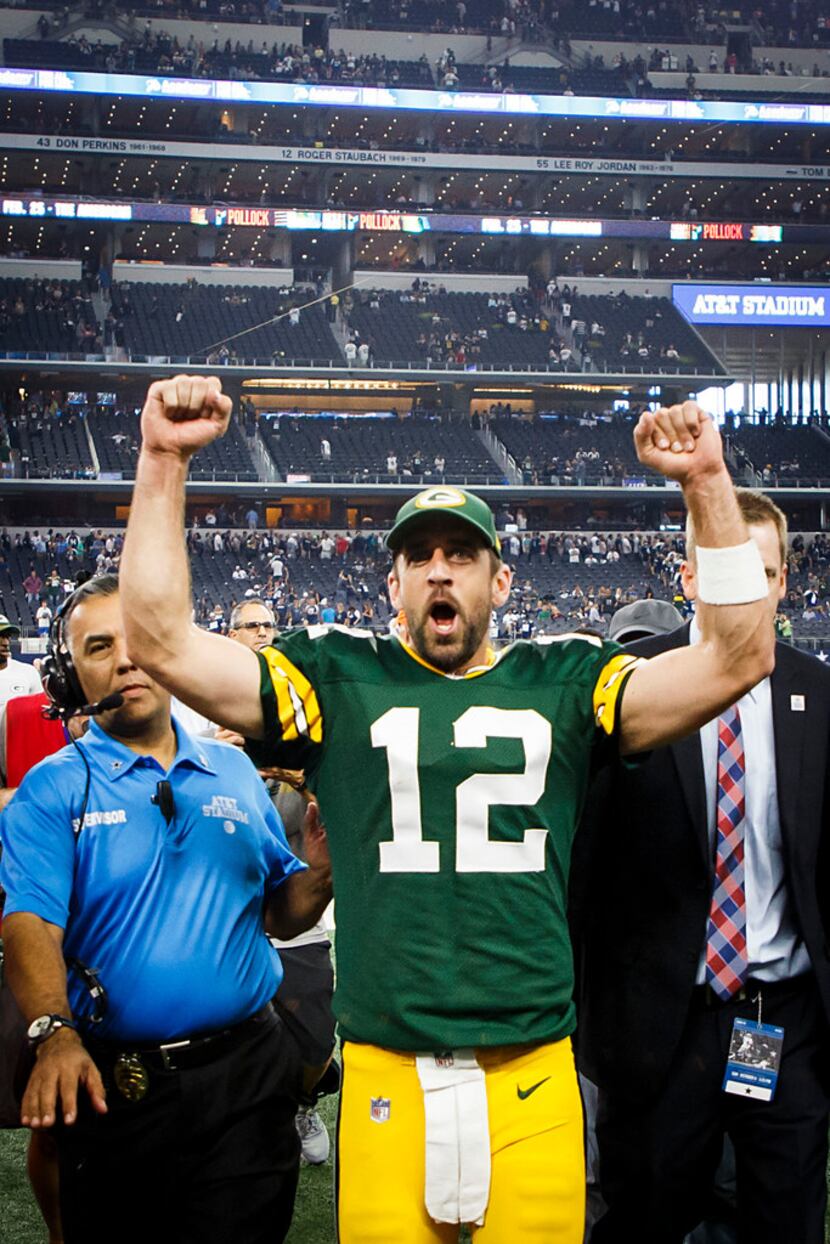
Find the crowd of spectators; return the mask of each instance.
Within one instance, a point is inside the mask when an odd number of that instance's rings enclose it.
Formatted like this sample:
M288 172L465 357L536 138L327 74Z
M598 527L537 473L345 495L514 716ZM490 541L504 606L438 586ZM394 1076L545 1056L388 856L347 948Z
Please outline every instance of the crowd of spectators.
M360 28L413 29L457 34L484 33L492 37L510 38L520 36L524 42L539 42L544 37L550 5L547 0L343 0L341 7L341 24Z
M740 24L753 27L765 46L812 46L826 42L830 17L820 0L775 0L761 7L754 2L724 5L698 0L523 0L519 4L498 0L483 0L475 4L468 0L347 0L343 7L343 23L365 27L414 28L457 33L478 32L505 36L519 33L526 42L549 36L556 40L594 35L609 39L652 43L660 39L723 44L728 25Z
M782 613L791 619L800 617L803 622L823 621L830 619L830 537L820 533L807 542L801 534L793 536L788 557L789 584Z
M388 558L381 531L263 530L258 507L243 504L204 511L186 533L193 578L196 623L212 630L225 630L234 605L254 597L266 600L273 608L280 628L331 623L386 631L394 617L386 589ZM683 535L670 533L531 531L524 510L504 508L498 516L504 557L514 570L515 582L510 604L493 621L492 636L506 642L585 627L604 634L616 610L642 596L670 600L687 616L690 611L680 588L680 568L685 555ZM0 583L5 611L42 634L80 573L117 573L123 542L122 531L39 530L12 533L0 530ZM830 537L794 535L788 557L790 583L776 622L780 637L803 633L824 634L830 624Z
M460 63L454 49L449 45L432 66L425 54L414 60L396 60L377 53L358 55L319 43L307 47L264 39L199 41L192 32L184 42L147 22L142 31L114 43L110 36L93 40L84 33L54 40L48 19L42 14L41 20L42 42L9 39L5 41L6 63L24 65L35 60L46 67L175 76L312 83L335 83L393 87L398 86L483 91L565 94L651 95L656 92L647 75L656 71L685 73L685 93L700 97L696 77L700 72L808 77L828 77L830 70L816 62L811 69L781 60L713 48L699 61L689 54L681 58L672 47L654 47L647 59L640 54L630 59L620 50L607 65L603 54L583 53L576 69L566 63L534 68L513 65L509 56L480 65ZM558 45L562 55L571 60L572 49L566 36Z
M208 510L187 535L193 577L195 617L199 625L224 630L234 605L252 597L265 599L274 609L280 628L329 622L385 630L393 618L385 583L389 560L381 532L271 531L249 525L238 511ZM498 619L497 630L501 639L526 638L584 624L604 629L616 609L640 595L671 592L681 554L670 540L638 533L610 535L529 532L523 511L501 513L505 556L517 574L517 588L511 607ZM124 534L100 529L88 532L41 530L0 534L0 580L16 567L20 577L16 598L25 598L33 621L42 605L54 614L73 585L77 572L117 573ZM219 523L232 517L243 524L226 528ZM254 506L246 516L252 523L260 520ZM330 585L327 591L316 585L322 575Z
M481 65L460 64L452 47L447 48L432 67L425 54L412 61L391 60L375 53L357 55L319 43L307 47L255 38L198 40L192 32L185 42L154 26L151 19L119 42L73 34L56 41L54 23L43 13L38 22L41 43L6 39L6 63L28 64L33 58L48 68L93 68L110 72L134 72L193 77L218 77L245 80L350 83L378 86L439 87L448 90L536 91L570 95L577 93L644 96L655 93L647 74L656 71L684 72L686 93L700 97L695 76L703 71L786 76L830 76L830 70L815 63L812 70L766 56L755 59L748 44L745 54L714 47L698 60L690 54L681 59L671 45L653 47L647 61L641 54L631 59L618 51L609 65L590 48L582 57L579 71L569 68L572 52L568 35L557 33L561 11L553 4L549 13L554 42L566 60L564 64L532 69L512 66L509 57ZM511 38L520 27L525 40L535 40L541 31L540 14L548 12L545 4L533 7L527 0L493 20ZM464 26L444 24L447 6L441 2L439 19L432 27L451 34L460 32ZM587 10L615 9L599 0ZM661 11L649 5L640 16L647 23L651 12ZM459 0L455 10L467 10L465 0Z
M259 433L280 477L288 481L294 478L330 483L405 483L416 487L438 482L477 486L506 483L503 466L496 461L477 435L477 419L452 418L439 404L430 404L419 407L403 418L397 413L367 413L354 417L315 416L310 418L289 411L259 418Z
M37 0L21 5L18 0L3 0L1 7L30 7L46 10L48 26L43 37L60 35L72 17L81 15L100 20L119 18L133 24L142 15L156 16L172 19L214 20L218 18L260 24L294 24L296 18L291 12L286 16L283 11L283 0L141 0L126 11L113 0L73 0L72 4L57 0ZM320 0L307 0L310 8Z
M115 393L101 393L97 403L91 394L80 392L69 393L56 391L24 391L23 396L7 392L0 401L0 469L5 478L54 479L127 479L133 477L139 450L140 434L139 418L136 408L116 399ZM226 437L196 454L193 463L193 478L255 482L258 477L253 467L241 427L245 412L240 411L239 419L233 421Z
M93 353L101 350L101 337L90 295L84 283L62 281L57 279L24 278L11 280L0 278L0 350L30 350L40 337L48 349L72 353ZM40 331L32 331L36 324Z
M698 60L690 54L678 56L677 51L670 46L663 48L657 47L653 48L647 62L641 55L630 61L630 70L639 75L652 72L682 72L688 75L696 75L704 72L720 74L746 74L762 76L830 77L830 67L815 60L811 67L795 66L793 62L768 56L755 57L749 52L743 58L734 50L725 51L721 48L713 48ZM617 53L613 59L612 65L628 67L623 53Z
M550 364L562 363L563 369L568 370L572 353L553 330L550 310L545 308L529 289L519 288L510 293L501 292L486 294L486 304L491 326L482 324L471 331L460 331L438 305L432 305L432 295L447 295L442 285L416 277L411 287L396 294L375 290L365 291L360 301L371 310L380 312L383 304L388 305L391 301L430 309L425 326L416 339L419 354L423 360L436 366L458 366L475 365L481 361L483 343L488 340L490 332L497 326L526 333L545 334L548 339ZM347 324L351 317L347 309Z
M724 44L728 27L739 25L750 27L761 45L769 47L807 47L825 44L830 34L827 9L821 0L773 0L762 6L754 0L736 0L728 5L705 0L586 0L550 0L550 28L569 32L572 36L584 33L602 34L607 39L625 39L652 44L655 39L673 38L698 43Z
M629 296L625 290L603 296L581 296L575 286L568 304L574 343L580 354L583 370L628 371L680 371L683 365L698 367L703 363L702 344L665 298L647 299ZM721 370L718 361L710 354L706 360L714 371Z
M351 0L343 0L336 13L329 13L329 23L364 29L383 28L458 33L483 33L493 37L521 37L525 42L601 35L606 39L648 42L665 39L723 44L728 26L750 26L759 44L769 47L820 47L830 42L830 18L823 0L772 0L760 7L755 0L735 0L727 6L713 0L475 0ZM229 21L271 25L294 24L297 15L280 0L141 0L129 11L129 21L141 16ZM59 36L71 16L80 11L93 18L123 17L114 0L82 0L81 4L54 4L41 33L43 38ZM307 8L322 5L322 0L308 0Z
M349 83L353 82L369 85L433 86L433 80L428 59L400 62L372 53L358 56L319 44L307 47L265 39L233 40L198 40L193 33L184 41L146 22L143 28L115 43L110 34L93 41L84 33L54 40L47 17L40 16L41 42L5 39L6 64L29 64L33 58L43 67L89 69L111 72L248 80Z
M544 420L524 421L519 426L497 418L491 425L494 434L511 450L515 446L517 450L516 461L525 483L532 485L616 485L633 476L642 477L643 471L634 458L631 421L603 415L599 420L590 411L570 420L556 420L553 426ZM518 426L526 433L524 453L512 438ZM539 435L534 445L533 433L552 431L552 436ZM610 437L599 433L614 433Z
M572 347L572 335L560 305L546 300L545 287L518 287L511 292L449 293L443 284L417 276L410 287L398 290L359 289L343 298L342 317L348 336L360 345L361 340L371 341L371 353L383 367L404 361L448 368L503 367L559 371L587 369L591 362L590 355L584 360Z

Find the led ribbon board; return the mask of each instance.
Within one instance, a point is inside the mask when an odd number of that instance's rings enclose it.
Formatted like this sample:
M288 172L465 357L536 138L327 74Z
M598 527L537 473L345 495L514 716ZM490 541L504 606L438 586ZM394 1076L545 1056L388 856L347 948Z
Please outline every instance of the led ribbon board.
M363 86L355 84L286 83L200 79L93 72L0 67L0 90L16 90L215 102L394 110L503 115L672 122L719 122L785 125L830 125L830 105L782 102L611 98L534 94L432 90Z
M234 205L194 205L124 200L119 202L74 198L51 199L38 196L5 196L0 199L0 217L94 221L131 221L176 223L223 229L234 227L320 232L387 232L414 235L433 232L490 236L522 236L582 238L646 238L695 243L700 242L744 241L772 245L787 242L830 241L830 225L771 225L735 222L676 222L660 220L618 220L408 212L380 209L363 211L283 208Z

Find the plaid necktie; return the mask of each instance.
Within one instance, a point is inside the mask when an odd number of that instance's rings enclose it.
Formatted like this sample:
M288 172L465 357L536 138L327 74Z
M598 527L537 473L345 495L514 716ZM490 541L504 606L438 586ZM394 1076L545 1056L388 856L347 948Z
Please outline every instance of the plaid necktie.
M746 904L744 882L745 765L740 716L737 706L732 706L718 720L717 815L715 858L715 881L708 923L706 958L706 980L718 997L726 1001L740 988L747 975L746 934Z

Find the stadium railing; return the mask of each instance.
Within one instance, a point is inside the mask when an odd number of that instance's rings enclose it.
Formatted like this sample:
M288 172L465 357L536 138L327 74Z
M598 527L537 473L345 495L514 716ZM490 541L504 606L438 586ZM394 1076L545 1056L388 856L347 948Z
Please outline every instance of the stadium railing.
M522 374L557 374L587 376L593 375L692 376L709 377L717 373L714 369L693 365L681 365L673 368L631 364L625 367L614 367L603 361L588 372L583 372L577 367L565 369L560 365L540 365L530 370L526 367L509 364L456 364L441 362L404 360L392 361L382 367L347 363L345 359L317 358L274 359L241 357L230 363L209 362L205 356L181 356L125 354L110 358L105 354L59 353L36 351L0 351L0 360L15 361L45 361L91 363L111 363L116 367L125 363L222 367L224 369L246 367L281 369L303 369L336 368L353 372L380 373L404 371L411 372L431 372L468 373L484 372Z

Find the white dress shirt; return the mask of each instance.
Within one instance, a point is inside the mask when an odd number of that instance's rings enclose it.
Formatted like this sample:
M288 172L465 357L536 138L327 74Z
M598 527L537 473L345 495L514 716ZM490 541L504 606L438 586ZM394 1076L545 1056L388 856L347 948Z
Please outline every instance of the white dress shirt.
M746 930L748 975L757 979L771 981L783 980L809 971L811 966L807 948L797 929L786 885L786 870L779 815L770 678L766 678L738 700L745 764L744 882L746 901ZM700 733L706 793L708 828L711 856L714 860L716 833L718 723L717 717L702 727ZM706 944L704 940L697 976L697 984L705 983ZM694 618L690 632L690 644L698 642L701 634Z

